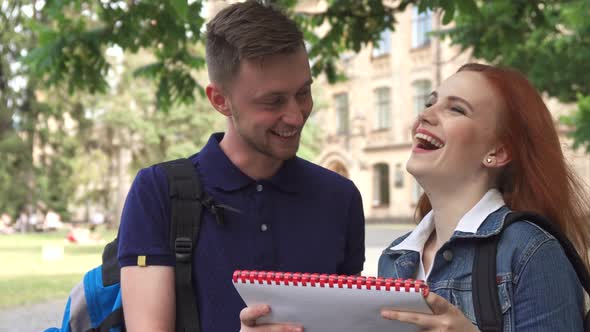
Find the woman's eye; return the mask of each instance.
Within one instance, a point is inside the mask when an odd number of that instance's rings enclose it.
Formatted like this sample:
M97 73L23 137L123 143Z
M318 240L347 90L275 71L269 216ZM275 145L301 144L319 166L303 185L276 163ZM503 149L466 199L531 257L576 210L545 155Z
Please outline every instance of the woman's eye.
M454 112L462 114L465 114L465 111L462 109L458 107L453 107L450 109Z
M434 104L430 102L428 102L424 104L425 108L428 108L432 106Z

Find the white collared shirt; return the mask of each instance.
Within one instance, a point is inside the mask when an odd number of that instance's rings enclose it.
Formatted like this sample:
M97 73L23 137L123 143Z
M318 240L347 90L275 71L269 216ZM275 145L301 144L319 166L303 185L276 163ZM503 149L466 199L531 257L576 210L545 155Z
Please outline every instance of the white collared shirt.
M460 219L454 231L459 231L474 234L486 218L490 214L505 205L502 195L497 189L489 189L484 195L477 204ZM420 255L420 262L418 272L415 279L426 280L430 274L433 263L426 274L422 259L424 245L434 230L433 212L429 211L423 218L410 235L396 246L391 247L392 250L409 250L418 252Z

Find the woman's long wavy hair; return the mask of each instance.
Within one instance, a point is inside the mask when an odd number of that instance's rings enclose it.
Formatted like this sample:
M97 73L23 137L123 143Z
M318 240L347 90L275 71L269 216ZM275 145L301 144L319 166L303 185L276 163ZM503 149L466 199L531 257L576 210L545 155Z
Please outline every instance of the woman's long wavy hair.
M498 138L507 147L512 159L500 175L497 186L509 208L513 210L536 212L548 218L562 230L573 243L583 259L587 267L590 267L588 252L590 248L590 229L588 221L590 209L587 198L586 185L575 174L566 162L552 117L541 96L525 76L515 70L474 63L469 63L461 67L457 72L468 71L477 72L484 76L495 89L504 102L505 108L500 117L500 126L498 126ZM424 193L420 198L416 211L416 217L418 221L433 208Z

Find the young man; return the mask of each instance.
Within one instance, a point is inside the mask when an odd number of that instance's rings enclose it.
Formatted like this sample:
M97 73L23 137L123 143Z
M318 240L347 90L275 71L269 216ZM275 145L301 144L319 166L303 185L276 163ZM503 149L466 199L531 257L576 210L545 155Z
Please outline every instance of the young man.
M313 103L310 88L312 81L309 64L301 33L293 22L281 12L253 1L228 6L207 25L207 63L211 83L205 88L212 107L227 118L227 132L213 134L204 148L190 159L202 181L204 189L216 202L236 208L240 213L226 211L224 225L219 225L209 211L205 210L196 248L193 253L193 280L202 331L236 331L240 329L239 312L245 305L231 283L232 272L237 269L356 274L362 272L364 260L364 219L360 194L352 182L332 172L296 157L302 129L312 109ZM129 331L172 331L175 323L174 256L169 246L170 207L166 176L160 168L151 166L139 172L126 199L119 235L119 260L121 267L121 282L126 325ZM137 266L137 256L146 256L147 266Z

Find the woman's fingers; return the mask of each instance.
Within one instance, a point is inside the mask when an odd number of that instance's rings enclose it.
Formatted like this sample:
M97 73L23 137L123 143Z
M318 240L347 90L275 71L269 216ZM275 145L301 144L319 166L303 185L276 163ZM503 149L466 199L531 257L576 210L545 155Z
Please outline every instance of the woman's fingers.
M391 309L385 308L381 310L381 316L386 319L399 321L416 325L424 329L428 329L433 328L437 326L437 318L430 314L419 313L403 311L398 311Z
M433 314L418 313L402 311L397 311L393 309L384 308L380 311L383 318L392 320L396 320L416 325L426 331L435 331L439 332L446 331L456 331L467 332L478 331L477 327L469 320L468 320L460 310L442 297L432 292L427 296L426 301L433 312Z

